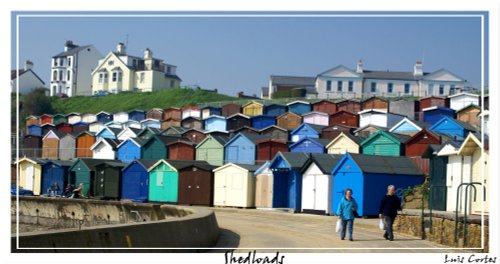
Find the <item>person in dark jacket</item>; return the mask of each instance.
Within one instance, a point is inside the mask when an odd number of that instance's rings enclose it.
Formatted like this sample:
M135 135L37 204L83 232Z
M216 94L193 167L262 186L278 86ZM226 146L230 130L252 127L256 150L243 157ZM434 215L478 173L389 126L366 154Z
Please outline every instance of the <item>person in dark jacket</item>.
M394 237L393 232L393 224L395 219L397 215L397 211L401 211L402 210L401 206L401 202L398 196L395 195L395 188L393 185L389 185L387 189L387 193L382 199L380 203L379 210L379 217L382 218L383 216L385 223L385 232L383 236L386 240L393 241Z

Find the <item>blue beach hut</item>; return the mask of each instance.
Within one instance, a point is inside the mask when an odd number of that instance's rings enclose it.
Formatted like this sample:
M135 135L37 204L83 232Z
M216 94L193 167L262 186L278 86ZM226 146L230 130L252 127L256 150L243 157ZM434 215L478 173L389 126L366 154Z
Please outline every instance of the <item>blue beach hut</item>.
M352 189L354 197L358 204L358 214L361 216L369 216L378 215L378 210L380 201L387 191L387 185L394 185L396 189L405 189L420 184L424 183L424 174L406 157L401 157L379 156L349 153L346 153L331 172L333 176L333 199L331 211L335 213L341 199L344 195L347 188Z
M301 171L306 164L309 158L309 155L301 152L299 153L285 152L278 152L271 162L269 168L272 170L273 176L272 208L286 208L297 212L301 210L302 182L302 176Z
M148 170L158 161L156 160L143 160L139 159L133 161L125 167L122 171L122 187L121 199L129 199L138 202L144 202L148 200L149 190L149 174Z

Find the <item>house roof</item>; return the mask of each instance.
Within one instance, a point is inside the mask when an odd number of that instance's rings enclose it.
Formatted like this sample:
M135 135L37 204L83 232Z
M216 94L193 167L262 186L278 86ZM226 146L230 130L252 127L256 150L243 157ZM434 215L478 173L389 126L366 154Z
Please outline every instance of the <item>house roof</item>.
M352 132L357 133L361 131L365 130L369 128L375 128L377 130L385 130L388 128L377 126L372 124L368 124L370 125L367 125L363 127L357 129Z
M287 103L287 106L298 104L311 105L309 102L297 100L289 103Z
M263 133L262 132L267 130L270 129L274 128L280 130L285 131L283 132L288 132L288 130L279 126L275 125L270 125L272 126L268 126L259 130L259 133Z
M105 138L101 138L101 139L93 144L90 148L90 150L94 150L99 144L106 144L111 147L114 151L116 151L121 142L121 141L115 139Z
M64 167L71 167L74 163L74 161L66 160L47 160L46 159L45 164L50 163L56 164L57 166Z
M209 163L205 161L195 160L167 160L165 161L177 170L180 170L193 166L200 168L204 170L211 171L217 167L217 166L210 165Z
M181 134L183 135L191 131L195 131L205 134L206 131L202 129L194 128L189 128L183 133Z
M408 122L414 125L415 126L419 127L420 129L429 128L431 125L427 123L414 120L411 119L407 117L405 117L391 128L390 127L389 132L391 132L401 125L402 123L407 122Z
M455 110L450 108L439 106L434 106L430 107L422 109L422 111L439 110L453 112L455 112Z
M256 144L258 142L262 140L265 140L270 138L270 136L260 135L258 134L246 133L241 132L229 140L226 144L226 145L229 144L239 136L243 136L249 139L252 143Z
M286 105L278 104L268 104L270 105L265 105L265 108L274 107L286 108Z
M101 131L107 130L109 131L116 136L120 134L121 133L123 129L111 127L105 126L103 127L102 127L100 131L97 132L97 134L100 134Z
M337 112L330 115L331 116L336 116L344 114L347 114L351 116L358 116L357 114L349 111L343 110L339 111L337 111Z
M457 94L448 96L448 98L453 99L451 98L466 96L474 97L479 98L479 95L470 93L459 93Z
M101 159L85 158L78 158L73 164L73 165L70 169L78 163L78 161L80 161L84 163L90 170L95 169L95 166L105 162L117 162L114 160Z
M236 113L232 115L226 118L229 119L230 119L237 116L240 116L247 119L251 119L249 118L251 117L244 114L240 113Z
M395 141L400 142L398 143L403 144L411 137L407 135L406 135L388 132L387 130L380 130L370 136L360 143L360 145L364 145L368 143L374 139L374 138L379 136L380 135L384 135L390 137L388 138L395 142L396 143Z
M67 133L62 131L56 130L50 130L46 132L43 138L44 140L45 138L49 133L53 133L54 134L60 139L64 137Z
M136 162L141 165L141 166L147 170L148 170L154 165L157 163L157 160L152 160L140 159L136 159L130 163L125 167L121 170L123 171L125 170Z
M203 121L210 119L214 119L213 118L226 120L226 118L222 116L218 115L211 115L203 119Z
M458 110L455 111L458 112L456 113L461 112L469 108L473 108L480 109L482 108L477 105L471 103L471 104L468 105Z
M314 114L318 115L329 116L328 113L316 111L312 111L310 112L305 113L301 116L305 117L304 116L314 115Z
M358 114L359 115L361 116L362 114L371 113L369 112L374 112L382 114L388 114L388 112L383 110L377 109L364 109L366 110L359 111Z
M411 161L409 158L401 156L396 157L392 156L387 156L369 155L350 153L346 153L346 155L349 155L352 159L359 167L364 173L387 174L417 175L423 175Z
M77 53L92 46L93 45L86 45L84 46L77 46L67 51L62 52L52 57L53 58L62 57L66 57Z
M324 174L330 174L333 169L335 168L338 163L342 159L343 155L326 154L320 153L309 153L309 158L305 165L301 168L301 173L304 173L309 166L314 162L318 167Z
M262 172L265 168L269 168L270 166L270 161L267 161L259 167L254 173L254 175L257 175Z
M143 143L147 141L140 138L127 138L127 139L120 142L117 146L117 148L119 148L128 141L132 141L134 143L138 146L142 146Z
M314 130L315 131L319 134L321 134L322 130L328 126L315 125L317 124L302 123L302 124L295 129L291 132L293 134L300 130L301 129L305 126L307 126Z
M213 170L215 172L226 168L232 166L236 166L253 173L259 169L260 165L253 165L243 164L229 163L222 166L218 167Z
M123 168L127 166L127 164L119 161L118 160L115 160L111 161L106 161L96 165L96 167L98 166L107 165L113 167L120 168L124 169Z
M265 106L261 103L256 101L252 101L248 102L241 106L243 107L243 108L249 105L254 104L258 105L262 107Z
M325 102L331 104L335 104L335 102L328 100L325 99L321 100L311 103L313 105L319 104Z
M446 141L443 139L442 141L441 136L441 134L437 133L436 133L433 131L425 129L422 129L422 130L415 134L406 140L405 144L408 144L417 138L422 134L424 133L428 134L435 139L439 140L441 142Z
M237 129L231 131L231 132L236 133L243 131L247 131L250 130L256 132L258 135L259 131L259 130L250 126L245 126L241 127Z
M290 145L289 147L292 148L297 145L301 144L304 141L308 140L316 143L324 147L325 147L332 141L328 139L323 139L313 138L305 137Z
M271 75L270 78L273 85L287 85L306 86L314 86L316 78L314 77L291 76L290 76Z
M165 129L166 130L161 131L161 135L167 135L166 132L171 131L173 131L177 133L178 134L182 134L189 130L188 129L183 127L171 126Z
M366 138L358 136L355 136L349 133L340 132L340 133L337 137L330 141L326 147L330 147L330 145L337 141L341 136L347 137L348 138L352 141L358 145L360 145Z
M293 115L299 118L301 118L303 117L295 113L291 112L286 112L282 114L275 118L277 119L282 118L284 116L289 115Z
M300 169L305 165L309 158L309 155L305 153L301 152L278 152L278 153L271 163L272 164L274 160L278 157L278 155L284 159L292 169Z
M458 124L460 126L466 130L471 131L477 131L477 129L473 126L471 124L454 119L451 118L447 116L445 116L439 120L433 125L428 129L434 129L447 119Z

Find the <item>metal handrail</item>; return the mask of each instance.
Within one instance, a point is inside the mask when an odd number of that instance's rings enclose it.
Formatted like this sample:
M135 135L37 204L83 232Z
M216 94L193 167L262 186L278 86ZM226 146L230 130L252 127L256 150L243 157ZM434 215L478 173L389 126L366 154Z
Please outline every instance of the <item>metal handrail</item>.
M471 185L474 191L474 201L476 201L476 196L477 190L475 186L473 185L478 185L483 186L483 201L486 201L486 189L484 185L481 184L483 183L477 182L472 182L468 183L461 183L457 188L457 195L455 213L455 220L454 241L458 243L458 207L460 191L463 186L466 186L465 194L464 201L465 199L464 216L464 246L466 246L467 242L467 214L468 214L467 210L467 206L469 202L469 198L468 193L469 188Z
M430 219L429 226L431 235L433 230L432 225L433 227L432 220L432 202L431 204L432 197L432 193L433 187L447 187L447 185L430 185L429 190L428 200L429 214Z

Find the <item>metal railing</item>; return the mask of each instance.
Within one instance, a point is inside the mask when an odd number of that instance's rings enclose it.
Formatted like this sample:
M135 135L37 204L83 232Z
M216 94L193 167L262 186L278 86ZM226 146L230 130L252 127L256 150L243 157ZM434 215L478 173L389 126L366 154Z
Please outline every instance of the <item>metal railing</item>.
M465 203L464 208L463 233L463 245L466 246L467 244L467 220L468 210L467 205L472 202L472 194L469 198L469 195L468 191L471 186L474 191L474 202L476 201L476 197L477 191L476 187L473 185L478 185L483 187L483 201L486 201L486 188L479 182L471 182L469 183L461 183L457 188L457 195L455 213L455 219L454 240L457 244L458 242L458 205L460 198L460 191L463 186L467 186L465 188L465 195L464 199Z

